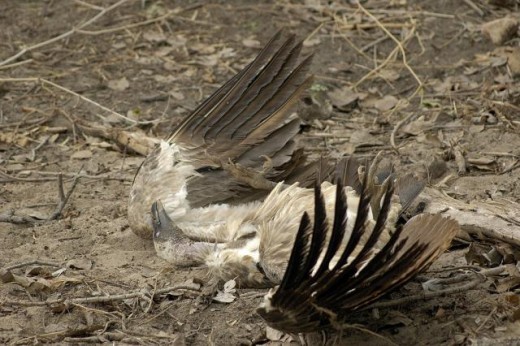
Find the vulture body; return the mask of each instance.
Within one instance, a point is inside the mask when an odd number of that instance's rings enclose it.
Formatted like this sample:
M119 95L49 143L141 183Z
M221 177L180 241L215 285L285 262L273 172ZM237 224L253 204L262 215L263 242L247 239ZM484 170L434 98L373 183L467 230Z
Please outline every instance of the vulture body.
M402 226L398 222L400 216L422 189L422 185L409 176L397 179L389 172L378 172L379 155L365 173L353 158L345 158L336 165L326 164L322 161L306 164L302 150L296 145L301 120L290 111L311 80L307 75L311 58L299 59L302 43L296 43L293 35L284 40L279 32L253 61L205 101L144 161L135 178L130 195L128 214L130 227L140 237L153 239L158 256L178 266L206 265L215 278L226 280L234 279L243 287L273 287L258 312L273 327L288 332L315 331L341 321L348 312L361 308L407 280L430 264L448 246L458 229L456 222L437 215L418 215Z

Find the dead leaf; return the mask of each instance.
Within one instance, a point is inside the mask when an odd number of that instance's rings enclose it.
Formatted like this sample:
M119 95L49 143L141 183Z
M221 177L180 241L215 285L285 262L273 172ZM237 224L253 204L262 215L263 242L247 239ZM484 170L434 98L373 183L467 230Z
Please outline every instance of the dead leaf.
M428 174L430 179L437 179L441 177L448 171L448 167L445 161L440 159L436 158L428 165Z
M13 143L21 147L25 147L29 143L30 139L24 135L10 132L6 133L0 133L0 142L5 142L3 143L11 144Z
M312 47L320 44L321 43L321 39L320 41L319 37L315 36L315 37L308 39L306 39L303 43L304 47Z
M508 294L505 296L505 300L509 303L514 306L516 306L520 305L520 296L516 294Z
M193 42L195 43L190 43L189 47L190 51L191 51L199 55L203 55L212 54L216 51L216 47L214 45L210 45L205 43L199 43Z
M213 300L222 303L229 303L233 302L236 298L235 295L236 291L235 286L236 288L236 281L234 280L228 280L224 285L223 291L218 290L217 295L213 297Z
M66 272L67 268L61 268L51 273L52 278L53 277L57 277L61 275L65 272Z
M49 217L49 213L43 211L37 210L30 208L22 208L17 211L18 212L22 215L26 215L38 220L45 220Z
M257 40L252 38L253 37L250 37L243 40L242 43L245 47L252 48L261 48L261 44L260 41Z
M510 17L504 17L486 23L482 25L482 31L483 35L487 37L496 45L501 45L512 38L518 30L519 23L517 19Z
M480 170L489 171L496 171L497 169L497 164L496 160L488 158L480 157L482 158L469 158L467 159L467 163L476 168Z
M503 56L491 56L489 60L491 68L492 67L497 67L504 66L507 62L507 57Z
M14 281L12 281L28 290L28 292L33 293L40 293L48 290L52 287L49 281L43 278L38 277L34 278L30 278L23 276L17 275L13 275Z
M120 42L116 42L112 44L112 48L114 48L116 50L122 49L127 47L126 43L123 41L118 41Z
M129 86L130 85L128 79L127 81L126 77L123 77L123 78L115 80L110 80L108 83L108 87L113 90L119 91L123 91L127 89Z
M11 271L10 271L3 269L1 270L0 271L0 282L5 283L13 282L14 280L14 276Z
M490 251L491 247L473 242L470 245L468 250L464 256L465 256L466 261L469 265L476 264L484 267L488 266L489 262L485 255L486 253Z
M400 77L401 76L396 70L388 69L383 69L378 72L378 73L382 78L388 81L393 82L397 81Z
M174 48L172 47L167 46L165 47L161 47L157 48L154 52L154 55L160 57L165 57L171 54L174 50Z
M88 270L92 268L93 264L93 263L90 259L84 258L80 258L78 259L74 259L70 260L66 263L66 267L73 269L82 270Z
M28 267L25 271L25 275L29 277L39 276L48 278L52 277L49 267L36 265L37 266L32 266Z
M436 93L443 94L456 91L472 90L481 86L478 83L470 80L467 76L463 75L457 75L448 77L442 81L436 79L432 80L431 84ZM490 61L488 56L484 65L489 67Z
M437 311L435 315L435 318L443 318L446 314L446 310L441 307L437 310Z
M166 37L164 33L155 31L148 31L143 34L143 38L148 41L156 43L159 43L166 42Z
M165 84L170 84L177 80L177 77L176 77L172 75L154 75L153 77L155 81Z
M169 93L173 98L179 101L181 101L185 99L185 95L184 94L180 92L175 90L171 90Z
M129 109L127 112L126 116L131 119L134 120L139 120L139 116L141 115L141 110L139 108L135 108L133 109Z
M75 278L64 276L63 275L49 281L50 286L49 286L52 290L56 290L66 285L67 284L79 284L83 282L83 280L78 278Z
M342 111L349 111L356 107L357 101L364 98L367 94L355 92L349 87L344 87L342 88L336 89L328 93L328 95L331 101L333 106Z
M511 291L516 288L520 287L520 278L518 277L507 277L505 278L501 278L497 279L494 285L498 293L502 293Z
M471 125L469 128L469 132L472 133L479 133L485 130L485 125Z
M411 319L407 316L397 311L389 311L385 318L384 323L386 326L398 327L396 326L407 326L413 323L413 320Z
M175 36L169 36L167 39L168 44L175 48L185 47L187 42L187 38L183 35L177 35Z
M214 301L222 303L232 303L235 299L236 298L233 294L225 292L219 291L218 291L216 295L213 298Z
M401 128L401 131L409 135L416 136L422 133L426 130L432 127L432 125L433 125L431 121L425 120L425 116L420 116L420 117L412 121L405 125Z
M84 159L88 159L92 158L93 154L91 150L85 149L86 150L81 150L74 153L71 156L72 159L76 159L80 160Z
M288 343L292 341L292 337L291 336L280 331L276 329L266 326L266 338L271 341L275 341L284 343Z
M234 280L228 280L224 285L224 291L226 292L235 293L236 291L235 289L236 285L236 281Z
M352 144L356 145L356 147L363 146L378 146L383 145L383 143L373 135L371 134L369 130L363 129L359 129L361 130L354 131L351 136L349 142Z
M15 163L17 164L9 164L4 166L4 170L8 172L12 172L19 171L24 169L25 165L24 165L20 163Z
M387 111L392 109L398 104L399 100L395 97L391 95L387 95L380 99L374 103L374 107L377 109L381 111Z
M511 47L505 46L507 47L497 47L492 53L492 55L499 57L506 60L510 70L511 70L513 76L520 75L520 47Z

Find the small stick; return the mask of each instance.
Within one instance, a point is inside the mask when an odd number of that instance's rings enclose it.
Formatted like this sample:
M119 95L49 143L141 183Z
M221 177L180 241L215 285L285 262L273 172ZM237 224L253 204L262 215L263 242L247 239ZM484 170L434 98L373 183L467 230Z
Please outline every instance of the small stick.
M388 39L389 39L389 37L385 35L375 40L370 43L369 43L362 47L360 49L361 52L365 52L374 46L375 46L384 41Z
M32 260L8 266L0 270L1 271L9 271L23 267L34 265L38 265L56 267L60 267L63 265L62 264L54 262L43 261L38 259L36 260Z
M42 301L26 301L2 300L0 305L23 306L49 306L59 304L63 304L67 305L71 304L102 303L117 301L138 297L151 299L146 296L148 292L141 290L135 291L124 294L112 295L93 297L83 297L67 299L65 298ZM153 298L159 295L168 293L179 290L200 291L200 289L189 285L181 284L177 285L171 286L156 290L151 298Z
M71 196L79 181L81 177L79 173L75 175L71 188L68 190L67 194L64 193L63 178L63 174L59 172L58 177L58 191L59 201L53 213L45 220L39 220L27 215L15 215L14 210L11 210L7 212L0 214L0 222L7 222L15 224L35 224L42 223L46 221L57 220L61 215L64 208ZM2 175L8 176L8 175L0 171Z
M484 11L477 6L473 1L469 0L463 0L464 2L465 3L476 12L477 12L479 16L483 17L485 15Z
M100 6L95 6L97 5L90 4L81 0L73 0L74 2L78 4L95 10L102 11L104 8Z
M82 100L118 117L133 124L139 125L149 124L153 124L157 121L137 121L112 110L90 99L71 90L67 88L45 79L32 77L25 78L0 78L0 82L38 82L45 85L49 85L67 93L75 96ZM106 118L99 114L95 113L93 114L104 121L106 121Z
M475 273L478 277L466 284L460 286L432 292L426 292L394 300L375 303L361 309L362 310L377 308L385 308L392 307L416 301L463 292L473 289L480 283L484 281L486 276L496 275L502 273L505 269L504 265L500 267L492 268ZM457 278L451 278L443 280L446 282L455 282L466 281L468 278L466 273ZM441 279L439 283L443 283Z
M165 14L159 17L153 18L137 23L130 24L117 27L93 31L85 30L76 30L77 33L87 35L98 35L115 32L129 29L154 23L165 19L171 16L175 11L170 11Z
M0 66L6 65L11 62L17 59L28 52L35 50L42 47L61 40L70 36L79 30L93 23L103 16L108 12L118 7L129 0L120 0L114 4L106 8L105 8L96 15L90 19L80 24L76 27L49 40L24 48L14 55L0 62Z
M465 292L474 288L480 283L482 282L482 278L477 278L462 286L431 292L424 292L420 294L409 296L394 300L381 302L372 304L362 310L378 308L387 308L401 305L409 303L420 300L425 300L427 299L456 293Z
M410 66L408 62L404 48L402 43L388 30L386 26L381 23L378 19L362 6L360 2L357 2L358 8L375 22L377 26L381 28L386 35L396 43L396 49L401 53L402 59L403 64L410 73L418 83L418 87L414 93L410 98L414 97L423 87L423 83ZM370 73L357 82L356 87L359 83L380 70L382 66L379 66ZM415 26L410 30L410 34L402 41L406 41L414 35L415 35ZM394 52L392 52L389 56L393 56Z
M52 220L56 220L60 217L65 206L73 192L76 186L80 179L79 172L74 179L71 187L65 196L64 192L63 181L61 172L58 176L58 192L60 200L55 210L47 220L48 221Z
M453 148L453 152L458 169L457 170L459 176L464 175L467 171L466 161L463 152L459 145L455 145Z
M6 65L0 66L0 70L13 68L16 67L29 63L33 62L33 59L28 59L14 63Z
M14 210L9 210L9 211L1 213L0 214L0 222L10 223L15 224L33 224L38 222L39 220L27 215L14 215Z
M7 123L0 124L0 129L8 128L11 127L15 127L17 128L24 125L40 125L50 120L50 117L42 117L44 118L40 118L28 119L23 121Z
M115 177L108 175L92 175L62 172L46 171L40 171L32 170L28 173L34 174L55 176L61 174L65 177L74 178L77 176L80 178L91 179L112 180L132 182L132 177L128 178ZM0 176L3 176L9 180L0 180L0 182L9 182L13 181L28 182L38 182L55 181L55 178L22 178L10 175L0 170Z
M520 159L518 159L513 163L508 166L509 167L504 168L504 170L498 173L501 175L502 175L509 172L513 171L515 169L520 167Z
M395 137L397 133L404 124L408 122L415 117L415 113L410 113L409 115L397 123L393 130L392 130L390 138L390 142L393 149L397 152L399 152L398 148L395 142Z
M484 320L475 331L475 333L478 333L481 328L485 325L493 314L497 311L497 307L494 307L492 310Z

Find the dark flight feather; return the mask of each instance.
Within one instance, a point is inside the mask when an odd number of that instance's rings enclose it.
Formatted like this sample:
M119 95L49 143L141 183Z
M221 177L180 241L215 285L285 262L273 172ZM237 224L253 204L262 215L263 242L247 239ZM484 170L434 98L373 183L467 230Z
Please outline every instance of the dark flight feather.
M371 229L366 229L370 199L365 176L361 189L360 200L356 220L347 220L347 203L342 182L337 183L334 221L331 228L326 221L325 202L318 185L315 191L315 218L313 226L309 217L305 212L300 226L285 274L280 285L274 292L269 294L266 302L257 311L272 327L288 333L313 332L335 325L339 325L349 319L349 314L364 307L404 283L426 267L441 253L448 247L459 228L455 221L438 215L425 214L414 217L407 224L394 230L386 244L376 247L385 228L390 209L393 186L391 181L381 187L385 189L380 211ZM354 226L347 244L343 246L347 222L353 222ZM365 242L362 236L364 232L371 232ZM336 264L332 266L334 258L339 258ZM355 256L355 249L359 250Z
M296 144L296 137L300 130L301 119L292 115L292 108L313 79L308 76L312 55L298 61L302 48L302 42L296 42L295 35L284 35L279 31L261 51L255 59L208 98L184 120L170 136L169 141L181 146L183 159L190 162L201 175L190 178L187 185L189 203L193 208L216 203L238 203L253 198L261 198L265 193L239 181L222 167L222 163L235 162L252 171L262 172L266 158L270 161L271 169L265 173L265 178L273 182L285 180L294 181L303 178L301 186L311 186L315 179L300 175L306 158Z

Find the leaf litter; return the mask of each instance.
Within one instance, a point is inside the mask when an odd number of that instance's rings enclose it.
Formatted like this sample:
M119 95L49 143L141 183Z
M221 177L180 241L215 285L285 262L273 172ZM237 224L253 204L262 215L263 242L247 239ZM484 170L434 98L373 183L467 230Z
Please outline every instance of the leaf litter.
M336 158L348 152L368 159L381 149L399 172L414 172L444 193L433 206L456 208L460 222L467 222L466 235L424 275L437 280L445 286L464 277L484 276L484 280L471 290L388 308L374 308L351 317L366 330L347 330L342 337L351 344L373 344L382 340L401 344L436 343L506 342L514 337L519 322L518 237L512 236L520 224L518 211L520 174L518 50L512 28L488 34L481 24L510 17L514 4L483 2L447 3L445 11L432 4L413 1L384 4L368 1L362 4L372 17L350 3L334 1L327 5L312 1L296 6L284 3L230 5L148 2L138 5L123 1L120 7L102 17L83 35L72 33L63 41L47 43L2 65L0 81L0 178L4 184L0 193L0 222L2 249L0 343L72 342L116 342L216 344L291 342L291 337L267 328L254 312L265 290L250 296L231 281L202 293L209 286L203 269L174 270L154 256L153 247L132 235L125 216L128 187L142 159L161 138L166 138L174 125L236 71L247 64L270 35L283 26L305 40L304 53L315 49L314 84L300 106L306 122L302 142L314 158L326 153ZM66 3L57 2L32 7L22 3L8 6L3 28L0 39L14 49L22 42L27 46L48 40L47 30L31 32L35 19L52 15L53 20L41 24L58 34L78 25L72 18L86 18L111 5L101 1ZM397 302L408 294L423 291L421 282L413 281L388 298ZM81 178L71 199L56 198L77 176ZM38 82L39 78L47 79L77 95ZM6 50L0 57L1 63L17 52ZM35 80L5 81L5 76ZM51 261L32 265L34 258ZM55 188L59 172L64 181ZM50 221L52 210L60 212ZM97 106L107 106L114 114Z

